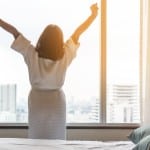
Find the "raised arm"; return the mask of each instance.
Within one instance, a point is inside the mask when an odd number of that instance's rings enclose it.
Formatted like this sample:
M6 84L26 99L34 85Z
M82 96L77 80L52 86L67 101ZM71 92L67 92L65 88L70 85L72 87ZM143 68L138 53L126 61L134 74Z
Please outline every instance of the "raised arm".
M72 35L73 36L71 36L74 42L77 43L78 43L79 38L82 33L88 28L95 19L98 13L98 7L96 2L95 4L91 5L90 10L91 8L91 15L78 27Z
M0 27L1 27L5 30L13 35L15 39L19 36L20 33L18 31L15 27L9 24L1 19L0 20Z

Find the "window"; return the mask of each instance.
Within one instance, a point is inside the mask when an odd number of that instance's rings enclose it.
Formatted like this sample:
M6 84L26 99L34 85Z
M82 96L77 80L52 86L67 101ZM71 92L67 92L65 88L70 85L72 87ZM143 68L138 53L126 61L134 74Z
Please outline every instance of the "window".
M107 63L106 71L107 75L106 79L107 83L107 97L106 95L107 100L106 104L107 108L107 123L140 123L140 106L139 102L140 94L139 96L140 90L140 40L140 0L116 0L110 1L112 0L107 0L107 58Z
M66 77L66 81L63 88L65 92L67 101L67 123L140 123L140 118L139 100L140 94L140 66L139 61L140 57L139 53L140 19L140 0L133 0L132 2L129 0L107 0L107 9L105 9L106 0L102 0L97 4L100 6L99 11L100 11L99 15L86 32L81 36L80 41L81 44L76 58L69 68ZM57 0L53 1L45 0L32 1L26 0L22 1L16 0L12 2L8 0L2 0L0 10L1 18L11 23L15 26L35 45L40 34L46 25L50 23L59 25L63 29L65 41L69 37L79 24L80 25L90 14L90 9L91 1L83 1L79 0L73 1L67 0L61 1ZM0 79L0 123L13 123L28 123L28 117L27 100L30 87L28 76L27 68L21 55L10 49L13 38L6 33L5 31L0 29L0 59L2 63L0 63L1 72ZM6 5L9 11L6 12Z

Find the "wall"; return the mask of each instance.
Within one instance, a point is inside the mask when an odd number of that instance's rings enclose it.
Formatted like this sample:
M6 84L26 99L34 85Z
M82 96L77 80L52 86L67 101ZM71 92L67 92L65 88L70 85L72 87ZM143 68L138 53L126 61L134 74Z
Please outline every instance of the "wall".
M127 137L129 133L130 133L132 129L67 129L67 139L70 140L104 140L102 141L111 140L127 140ZM0 129L0 138L27 138L27 129Z

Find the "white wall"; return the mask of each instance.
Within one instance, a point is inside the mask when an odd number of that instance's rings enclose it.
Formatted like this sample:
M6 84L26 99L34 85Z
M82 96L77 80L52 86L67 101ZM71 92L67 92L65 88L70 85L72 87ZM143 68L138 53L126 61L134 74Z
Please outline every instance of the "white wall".
M115 140L127 140L127 137L131 131L132 130L126 129L71 129L71 130L69 129L67 133L67 139L74 140L101 140L103 141L112 140L110 141Z

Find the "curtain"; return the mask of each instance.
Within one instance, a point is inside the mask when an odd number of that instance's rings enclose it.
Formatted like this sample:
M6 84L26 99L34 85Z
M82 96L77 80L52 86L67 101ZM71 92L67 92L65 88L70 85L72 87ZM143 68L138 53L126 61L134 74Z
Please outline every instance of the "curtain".
M150 125L150 0L143 0L142 5L143 6L141 10L142 10L142 23L143 27L142 34L143 35L142 40L142 48L143 54L145 54L143 58L143 63L145 66L143 68L143 80L144 90L143 94L142 109L142 120L143 125Z

